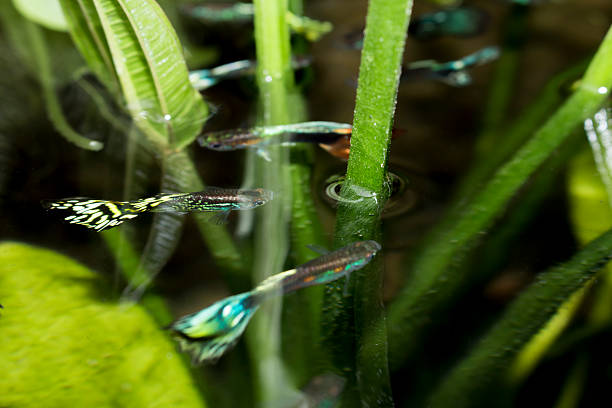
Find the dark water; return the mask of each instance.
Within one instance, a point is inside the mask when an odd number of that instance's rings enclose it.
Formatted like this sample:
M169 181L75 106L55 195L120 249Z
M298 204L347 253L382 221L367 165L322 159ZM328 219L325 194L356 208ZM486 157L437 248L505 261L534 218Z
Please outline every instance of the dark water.
M27 71L4 34L0 39L0 239L20 241L51 248L75 258L106 277L120 293L124 286L109 251L96 233L67 223L45 212L39 203L42 199L81 196L114 199L122 198L126 147L124 131L103 119L71 74L81 64L67 36L46 31L56 75L56 88L71 124L88 137L106 142L106 148L100 153L83 151L66 142L50 124L34 73ZM496 62L472 69L474 83L462 89L427 80L400 84L394 126L406 131L392 141L388 170L398 176L397 191L383 220L385 259L384 300L392 300L406 276L402 266L413 249L443 212L461 175L470 167L475 140L480 131L496 67ZM593 53L612 20L612 3L608 0L582 0L550 2L523 10L518 18L509 3L501 0L475 0L468 3L484 10L491 16L487 32L472 38L442 38L424 42L408 38L404 61L457 59L485 46L503 43L506 24L512 18L521 20L521 33L516 34L518 61L512 82L512 94L502 126L507 126L538 93L553 75ZM428 347L432 371L419 380L425 382L461 349L469 346L475 340L461 335L467 330L478 334L514 295L532 280L534 273L565 259L576 247L567 218L562 177L540 211L508 250L495 278L473 290L456 308L467 311L458 322L448 322L440 333L460 339L449 351L436 353L430 351L443 348L444 342L434 340ZM360 53L343 46L344 35L363 26L367 3L360 0L314 0L306 2L306 15L334 23L334 31L309 47L314 60L310 70L297 74L305 90L309 119L351 123ZM155 280L155 290L168 300L176 317L233 292L203 246L195 224L188 219L173 256ZM247 79L223 83L203 93L216 112L206 126L211 130L253 125L257 90L254 81ZM214 65L253 57L254 51L249 25L228 29L206 28L181 16L186 34L193 43L206 47L218 57L210 61ZM214 152L194 147L191 152L198 169L209 186L238 187L242 182L244 152ZM344 174L345 164L317 148L311 190L328 239L333 236L334 206L326 191L332 177ZM520 396L521 406L550 406L562 379L547 380L546 376L569 363L561 359L544 366L529 382ZM161 172L153 159L139 168L142 196L157 194ZM143 240L153 218L145 214L134 222L137 237ZM413 16L437 9L434 4L416 1ZM114 107L118 122L129 123L129 119ZM234 229L238 220L233 215L228 228ZM393 385L401 385L405 378L398 376ZM600 373L609 368L597 367Z

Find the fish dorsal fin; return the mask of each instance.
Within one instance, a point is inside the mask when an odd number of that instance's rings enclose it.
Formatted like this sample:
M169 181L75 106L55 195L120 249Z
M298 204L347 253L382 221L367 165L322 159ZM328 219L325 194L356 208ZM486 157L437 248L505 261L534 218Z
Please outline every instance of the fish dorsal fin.
M329 253L330 253L330 251L322 246L315 244L309 244L305 246L310 249L312 251L320 255L325 255Z

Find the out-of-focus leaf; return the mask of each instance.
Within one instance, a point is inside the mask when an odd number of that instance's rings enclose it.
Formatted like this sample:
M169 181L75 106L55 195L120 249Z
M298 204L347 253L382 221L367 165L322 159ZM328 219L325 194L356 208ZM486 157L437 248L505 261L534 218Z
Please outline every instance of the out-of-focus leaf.
M562 304L566 303L577 291L590 283L602 266L612 258L612 230L608 230L588 244L568 261L560 265L538 275L538 280L526 290L509 306L504 314L467 356L452 369L434 393L428 406L433 407L490 407L493 401L504 400L507 396L500 397L500 391L507 389L507 379L509 365L523 348L550 320Z
M207 108L199 93L192 88L188 78L188 72L182 53L182 47L170 23L157 3L152 0L94 0L94 4L103 28L113 61L129 111L138 126L157 144L163 146L169 143L176 149L180 149L192 142L197 135L207 115Z
M22 244L9 242L0 244L0 302L4 307L0 313L0 369L3 373L0 380L0 406L24 407L201 407L205 406L186 368L172 343L160 330L149 315L138 305L114 303L98 277L88 269L68 258L51 251Z
M21 14L32 21L52 30L63 31L68 31L68 26L58 0L13 0L13 4Z

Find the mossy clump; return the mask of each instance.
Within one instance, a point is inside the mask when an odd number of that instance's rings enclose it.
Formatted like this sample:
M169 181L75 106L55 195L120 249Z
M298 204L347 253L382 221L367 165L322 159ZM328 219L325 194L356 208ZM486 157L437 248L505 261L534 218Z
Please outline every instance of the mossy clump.
M8 242L0 244L0 302L4 307L0 313L0 407L201 407L205 406L184 363L172 343L156 325L151 317L139 305L118 303L113 297L106 294L102 280L85 267L66 257L51 251L17 243Z

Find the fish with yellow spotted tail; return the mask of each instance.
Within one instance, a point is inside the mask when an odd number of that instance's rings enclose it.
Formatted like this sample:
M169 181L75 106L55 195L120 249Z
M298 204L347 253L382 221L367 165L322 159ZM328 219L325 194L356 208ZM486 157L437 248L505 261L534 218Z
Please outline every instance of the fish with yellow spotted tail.
M56 200L42 200L42 206L50 210L62 210L70 213L63 219L73 224L77 224L99 231L115 227L145 212L173 212L177 213L200 212L219 212L226 215L229 211L251 209L262 205L271 200L273 196L272 192L262 189L247 190L243 189L228 189L213 187L209 187L202 191L190 193L177 193L159 194L155 196L131 201L114 201L75 197Z
M194 363L215 361L236 344L254 314L264 300L272 296L286 294L313 285L329 283L364 267L382 247L377 242L369 240L356 242L332 252L327 253L293 269L270 276L251 291L225 298L195 313L183 317L171 325L170 329L183 349L192 353Z

